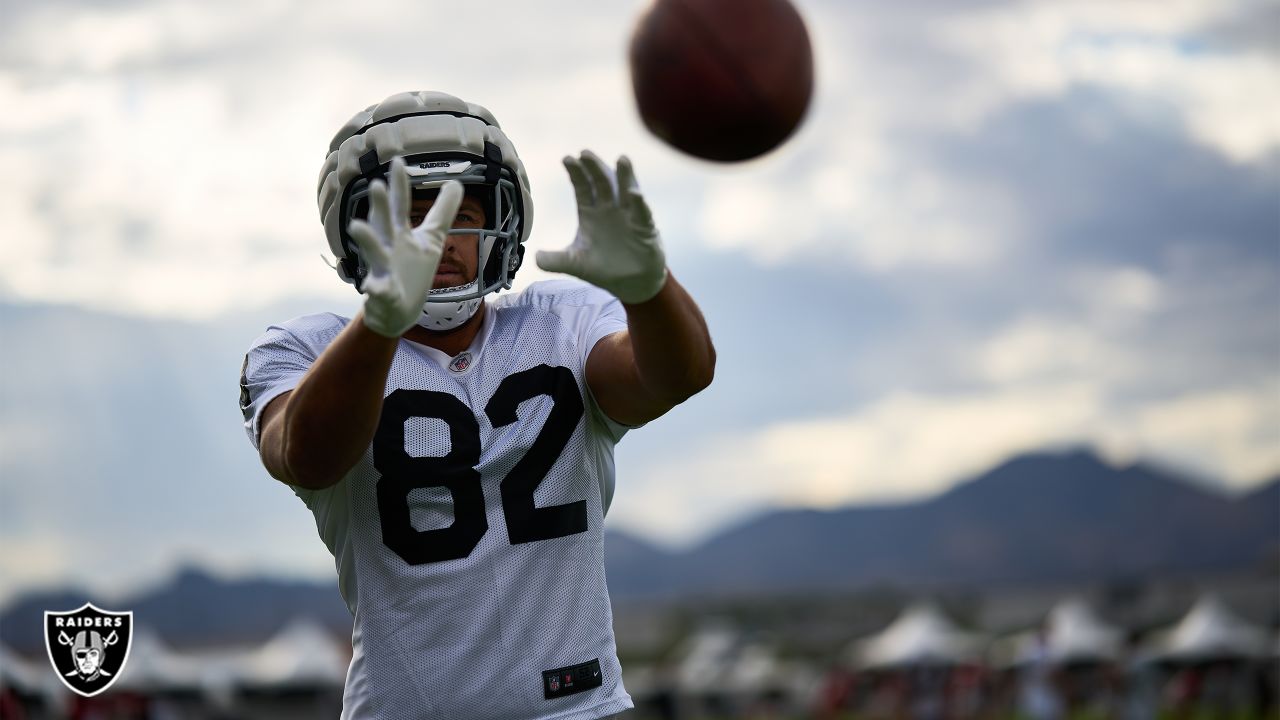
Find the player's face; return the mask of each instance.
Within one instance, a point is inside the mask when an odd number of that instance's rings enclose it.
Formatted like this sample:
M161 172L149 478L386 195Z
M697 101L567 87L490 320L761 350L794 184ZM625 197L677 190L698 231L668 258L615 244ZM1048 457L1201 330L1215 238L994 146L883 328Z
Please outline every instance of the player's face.
M479 234L451 234L447 236L439 265L433 283L433 288L453 287L469 283L476 278L478 270L478 248ZM464 197L452 227L456 229L476 229L484 227L487 219L482 202L469 195ZM414 198L410 212L410 224L415 227L422 222L434 202L434 198Z

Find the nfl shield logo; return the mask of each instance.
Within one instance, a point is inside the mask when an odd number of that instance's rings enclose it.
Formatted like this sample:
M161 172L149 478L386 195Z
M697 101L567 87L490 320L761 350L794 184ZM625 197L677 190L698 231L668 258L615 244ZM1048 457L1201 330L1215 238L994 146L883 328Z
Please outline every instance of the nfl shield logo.
M133 613L105 611L87 603L79 609L65 612L45 611L45 640L50 661L61 680L72 691L87 698L103 692L115 682L126 663L131 645Z
M552 677L548 678L549 686L550 691L554 692L559 690L560 686L559 679L557 675Z
M450 362L448 366L450 370L456 373L464 372L470 367L472 358L470 352L466 351L458 355Z

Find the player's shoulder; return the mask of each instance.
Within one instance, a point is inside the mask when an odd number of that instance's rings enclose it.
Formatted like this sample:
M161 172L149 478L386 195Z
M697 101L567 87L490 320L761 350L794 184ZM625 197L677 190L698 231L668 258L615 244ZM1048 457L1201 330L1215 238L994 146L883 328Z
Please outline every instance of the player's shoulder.
M323 312L298 316L270 326L253 342L252 347L257 348L265 345L282 344L298 344L306 346L326 345L341 332L350 321L349 318L330 312Z
M352 319L332 312L322 312L298 316L273 326L289 330L301 334L329 331L335 329L340 330L346 326Z
M593 285L574 278L556 278L532 283L519 292L500 295L494 300L494 308L500 310L533 307L550 310L563 306L576 307L605 305L615 300L611 294Z

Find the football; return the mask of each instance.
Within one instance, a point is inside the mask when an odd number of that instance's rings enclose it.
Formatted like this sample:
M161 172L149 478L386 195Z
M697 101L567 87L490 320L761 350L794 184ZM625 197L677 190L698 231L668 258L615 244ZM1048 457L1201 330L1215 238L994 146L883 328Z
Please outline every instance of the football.
M744 161L765 154L786 140L803 120L812 94L814 78L812 49L805 25L796 8L786 0L655 0L637 22L630 44L630 69L635 98L642 121L652 133L678 150L703 159L722 162Z

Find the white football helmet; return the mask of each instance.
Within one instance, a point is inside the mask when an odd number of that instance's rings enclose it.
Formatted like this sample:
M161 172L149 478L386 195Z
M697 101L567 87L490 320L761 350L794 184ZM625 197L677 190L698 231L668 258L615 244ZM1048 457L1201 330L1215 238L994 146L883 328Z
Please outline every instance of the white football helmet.
M532 203L526 171L512 144L488 109L441 92L424 91L395 94L355 115L335 134L319 177L318 206L339 276L359 289L368 269L347 229L351 220L366 215L371 180L385 178L393 157L404 157L413 192L434 191L449 180L458 180L485 204L486 225L479 229L451 229L450 234L478 234L478 267L476 280L457 287L432 289L424 300L422 325L433 330L446 330L462 324L474 314L485 294L508 288L521 264L532 221Z

